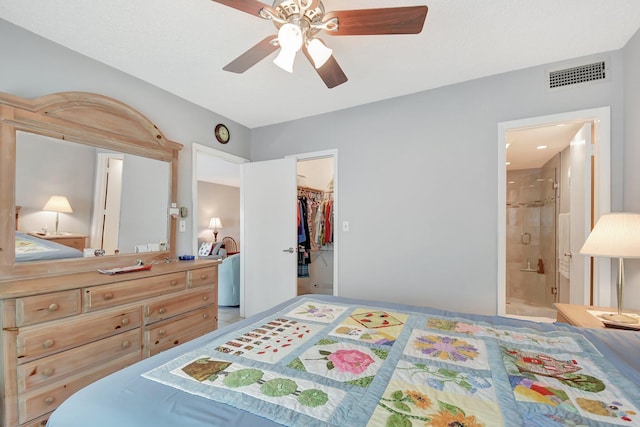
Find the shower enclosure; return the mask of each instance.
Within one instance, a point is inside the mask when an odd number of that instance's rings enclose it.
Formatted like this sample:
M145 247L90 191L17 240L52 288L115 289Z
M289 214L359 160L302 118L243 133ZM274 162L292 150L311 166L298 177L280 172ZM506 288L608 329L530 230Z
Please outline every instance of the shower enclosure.
M553 304L556 300L557 290L557 256L556 231L557 207L556 160L555 158L539 169L507 171L507 206L506 279L507 299L506 314L556 318Z

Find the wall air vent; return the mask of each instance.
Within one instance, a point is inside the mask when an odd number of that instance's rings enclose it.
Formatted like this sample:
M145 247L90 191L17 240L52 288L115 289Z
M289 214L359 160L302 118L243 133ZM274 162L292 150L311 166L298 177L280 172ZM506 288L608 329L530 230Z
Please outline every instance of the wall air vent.
M554 89L582 83L598 81L608 80L608 68L605 61L600 61L594 63L550 71L548 74L548 89Z

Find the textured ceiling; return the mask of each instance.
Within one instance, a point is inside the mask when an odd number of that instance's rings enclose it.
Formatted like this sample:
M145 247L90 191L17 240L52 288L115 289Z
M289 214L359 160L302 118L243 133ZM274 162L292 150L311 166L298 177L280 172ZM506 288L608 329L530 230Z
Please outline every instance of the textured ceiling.
M297 119L507 71L622 48L640 26L640 1L636 0L399 0L324 0L326 11L428 4L429 10L423 32L418 35L369 36L321 36L334 51L334 56L348 77L349 82L329 90L300 53L291 75L272 64L275 53L243 74L226 73L222 67L275 30L273 23L207 0L119 0L99 1L77 0L0 0L0 17L44 37L141 79L250 128Z

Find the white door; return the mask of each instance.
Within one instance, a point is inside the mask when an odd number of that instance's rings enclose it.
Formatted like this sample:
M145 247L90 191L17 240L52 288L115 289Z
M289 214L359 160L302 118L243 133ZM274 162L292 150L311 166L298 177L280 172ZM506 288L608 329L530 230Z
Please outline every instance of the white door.
M241 183L241 254L241 290L240 313L241 317L249 317L297 295L297 238L296 231L297 217L296 190L296 158L286 158L282 159L242 164Z
M113 255L118 247L118 243L122 185L123 160L122 155L115 155L99 153L97 164L95 194L97 195L95 201L91 235L90 248L104 249L106 255Z
M592 124L590 122L583 125L570 143L570 179L569 183L570 193L570 250L571 254L570 263L570 291L569 300L571 304L590 305L590 257L582 255L579 252L590 231L591 225L591 158L592 154L591 129Z

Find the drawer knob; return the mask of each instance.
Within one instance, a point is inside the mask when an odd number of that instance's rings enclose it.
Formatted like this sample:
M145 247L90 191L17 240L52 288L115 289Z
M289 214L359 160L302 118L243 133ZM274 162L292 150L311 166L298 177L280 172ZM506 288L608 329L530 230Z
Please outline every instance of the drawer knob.
M161 314L165 314L167 310L166 309L165 307L162 307L158 309L158 313Z
M171 286L176 286L178 283L178 281L174 279L175 280L171 280L170 283Z
M162 329L158 330L158 335L160 336L164 336L166 333L166 331Z
M203 316L204 319L208 319L209 318L209 314L208 313L204 313Z
M131 344L130 341L126 340L124 341L123 341L121 345L123 349L125 349L129 348Z
M128 318L124 318L121 320L121 324L124 326L128 325L130 321Z
M55 342L53 339L48 339L44 341L42 346L44 347L42 348L49 348L53 346Z
M49 305L48 309L50 312L54 312L58 310L59 309L59 305L57 303L53 303Z
M55 398L51 396L49 396L44 399L44 403L47 405L51 405L55 400Z
M105 301L106 300L110 300L114 298L113 293L109 292L108 292L106 293L105 293L103 297Z
M201 274L200 278L203 280L207 279L208 277L208 275L206 274Z
M204 295L203 298L204 301L206 301L210 298L209 297L208 295Z
M42 373L43 376L48 377L52 376L54 372L55 372L53 368L46 368Z

